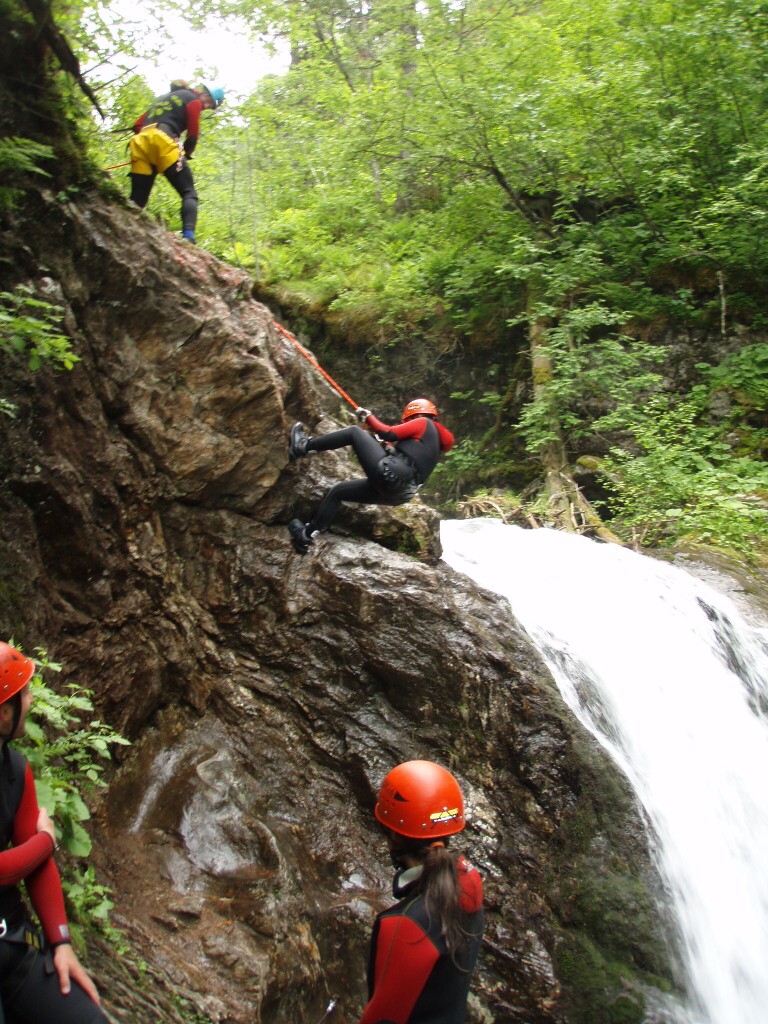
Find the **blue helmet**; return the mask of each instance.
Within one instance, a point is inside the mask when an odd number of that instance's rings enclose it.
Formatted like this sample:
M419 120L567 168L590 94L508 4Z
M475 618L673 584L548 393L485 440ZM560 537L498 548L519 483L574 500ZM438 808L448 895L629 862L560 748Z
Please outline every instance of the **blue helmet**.
M224 92L223 88L204 85L202 87L210 96L213 101L214 108L220 107L224 100Z

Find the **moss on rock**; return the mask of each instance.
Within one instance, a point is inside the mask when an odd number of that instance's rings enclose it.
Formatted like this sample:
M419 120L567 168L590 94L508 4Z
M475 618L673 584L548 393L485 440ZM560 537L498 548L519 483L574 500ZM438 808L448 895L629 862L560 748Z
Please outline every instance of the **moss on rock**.
M560 934L555 956L557 972L565 986L563 999L568 1005L568 1019L574 1024L641 1024L645 1015L645 998L624 965L611 961L583 934L571 932Z

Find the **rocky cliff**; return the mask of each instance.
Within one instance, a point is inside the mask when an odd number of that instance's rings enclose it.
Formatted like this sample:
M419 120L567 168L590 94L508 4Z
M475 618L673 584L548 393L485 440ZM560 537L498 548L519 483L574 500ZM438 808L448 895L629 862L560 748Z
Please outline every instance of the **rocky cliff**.
M365 1000L364 963L372 916L387 901L390 871L371 813L380 778L399 760L426 756L451 766L469 795L470 821L461 843L487 878L488 928L469 1019L478 1022L553 1024L642 1021L645 984L671 973L642 823L624 781L565 708L549 675L504 605L440 563L436 515L418 502L401 510L351 509L303 560L291 548L285 526L293 515L308 513L329 484L356 471L345 452L289 463L287 428L298 417L315 430L331 427L345 415L336 396L276 329L270 311L253 300L248 276L173 238L138 212L91 194L70 201L41 190L3 220L4 288L23 282L66 311L66 326L81 360L71 373L37 372L4 358L0 395L17 406L16 419L0 416L0 636L47 649L65 667L61 679L93 690L102 716L133 740L98 808L93 834L99 876L114 889L118 918L143 969L139 977L95 942L91 962L115 1019L183 1020L183 1002L215 1022L315 1022L334 998L331 1021L353 1021Z

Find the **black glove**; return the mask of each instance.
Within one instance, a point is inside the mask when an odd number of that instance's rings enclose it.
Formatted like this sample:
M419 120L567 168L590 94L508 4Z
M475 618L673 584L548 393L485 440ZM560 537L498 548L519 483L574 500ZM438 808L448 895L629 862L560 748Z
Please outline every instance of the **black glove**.
M365 423L367 419L371 414L370 410L366 409L362 407L358 407L355 411L355 416L361 423Z
M187 160L191 159L196 146L197 140L196 138L191 138L187 137L184 142L183 146L185 155Z

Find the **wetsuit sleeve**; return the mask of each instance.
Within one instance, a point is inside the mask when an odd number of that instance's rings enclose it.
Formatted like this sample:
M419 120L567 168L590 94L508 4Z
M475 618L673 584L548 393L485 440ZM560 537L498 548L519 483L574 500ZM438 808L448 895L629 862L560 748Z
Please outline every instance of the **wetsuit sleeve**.
M33 778L29 765L26 765L24 788L14 824L13 839L13 846L0 853L0 886L15 885L36 870L50 858L54 850L53 839L45 832L37 832L37 824L38 808Z
M424 988L439 957L438 951L418 923L406 917L397 915L380 919L376 936L375 961L372 965L374 973L373 992L358 1024L379 1024L386 1022L393 1024L406 1024L417 1001Z
M23 794L16 816L12 838L13 848L0 854L0 865L5 863L3 858L12 854L23 855L27 865L15 881L23 878L31 901L41 923L48 942L53 945L69 941L70 937L59 874L52 856L54 846L50 836L45 832L38 833L36 829L39 810L34 779L27 764ZM44 856L40 851L45 848Z
M427 420L423 417L415 417L394 426L387 426L372 413L366 418L366 425L382 438L389 441L398 441L410 438L420 439L426 427Z
M454 445L454 435L438 421L434 421L434 424L437 428L440 439L441 452L445 453L451 450Z
M196 143L199 136L199 128L200 116L202 109L202 105L201 100L197 99L189 102L186 106L186 114L187 122L186 127L187 141L192 140Z
M392 432L392 428L384 423L372 413L369 414L365 421L365 426L381 437L387 440L396 440L396 436Z

